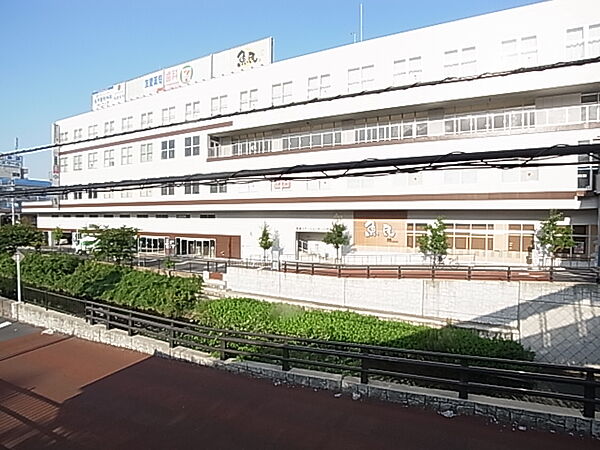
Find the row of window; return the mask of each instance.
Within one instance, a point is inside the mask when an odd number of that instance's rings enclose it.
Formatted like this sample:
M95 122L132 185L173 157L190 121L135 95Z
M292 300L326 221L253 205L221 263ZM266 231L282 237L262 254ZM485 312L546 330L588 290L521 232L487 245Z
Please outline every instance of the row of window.
M565 48L567 60L572 60L600 56L600 23L566 30L566 43ZM501 41L501 63L503 69L536 65L538 61L538 40L536 35L529 35ZM477 74L477 47L473 45L444 51L442 61L444 77L452 77ZM393 85L400 85L421 80L423 73L423 56L413 54L393 61ZM371 89L375 87L375 66L371 64L347 69L347 92L352 93ZM329 72L308 77L306 84L307 99L320 98L332 95L332 77ZM271 85L271 105L276 106L293 102L293 81L289 80ZM257 108L259 104L259 89L250 89L239 92L239 111L249 111ZM212 116L229 113L230 100L227 94L210 97L210 111ZM192 101L184 104L185 121L194 120L201 117L200 101ZM176 112L175 105L161 109L160 125L168 125L176 122ZM154 120L154 112L150 111L141 114L139 123L142 129L158 125ZM122 117L120 131L125 132L135 128L133 116ZM115 119L104 122L104 136L116 133ZM87 138L99 137L98 125L89 125ZM83 128L78 128L73 131L73 141L83 140ZM69 131L61 131L57 137L58 141L63 143L69 141Z
M216 218L215 213L204 213L194 214L188 213L174 214L159 213L155 214L101 214L103 215L95 214L52 214L51 218L68 218L72 217L79 218L112 218L116 217L121 218L208 218L212 219Z

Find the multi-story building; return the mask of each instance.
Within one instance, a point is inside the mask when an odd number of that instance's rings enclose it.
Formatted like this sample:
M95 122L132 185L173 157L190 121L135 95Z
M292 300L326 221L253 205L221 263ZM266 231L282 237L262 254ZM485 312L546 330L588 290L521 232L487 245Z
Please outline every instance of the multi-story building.
M592 142L600 137L600 4L595 0L565 1L553 0L364 41L272 63L270 38L121 83L93 95L92 110L54 123L56 182L65 185L122 180L406 156L532 148ZM466 261L527 262L535 252L535 234L551 209L563 210L578 242L569 255L593 258L597 246L599 202L594 190L595 166L588 157L568 156L554 160L568 165L541 167L524 165L517 169L468 168L400 173L379 177L323 178L234 183L226 179L211 184L187 183L134 190L106 192L85 191L68 194L57 203L31 206L41 228L74 231L93 224L114 227L125 225L139 228L141 252L188 254L233 258L263 256L257 240L265 223L276 237L276 247L282 258L333 257L336 251L321 241L335 219L347 225L352 242L344 251L347 261L404 261L418 253L417 242L426 224L443 215L448 225L451 258Z

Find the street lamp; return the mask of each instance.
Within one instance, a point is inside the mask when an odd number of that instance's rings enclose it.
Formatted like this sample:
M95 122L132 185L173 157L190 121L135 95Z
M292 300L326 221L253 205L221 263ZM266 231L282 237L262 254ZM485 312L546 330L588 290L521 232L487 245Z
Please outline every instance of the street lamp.
M17 303L20 303L22 301L21 284L21 279L20 262L24 255L17 249L15 253L12 258L16 262L17 284L16 289L17 287Z

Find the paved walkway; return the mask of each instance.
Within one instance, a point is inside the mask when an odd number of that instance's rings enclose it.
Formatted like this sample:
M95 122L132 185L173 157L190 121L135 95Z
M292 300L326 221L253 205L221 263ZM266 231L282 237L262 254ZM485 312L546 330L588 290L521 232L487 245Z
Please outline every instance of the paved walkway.
M216 370L158 358L59 335L44 335L34 329L28 334L0 343L0 448L35 449L176 449L181 448L242 449L437 449L449 450L544 449L599 449L600 442L531 431L523 432L488 424L476 418L459 417L447 419L434 413L381 402L354 400L345 396L335 397L334 393L274 384L267 380L253 379Z

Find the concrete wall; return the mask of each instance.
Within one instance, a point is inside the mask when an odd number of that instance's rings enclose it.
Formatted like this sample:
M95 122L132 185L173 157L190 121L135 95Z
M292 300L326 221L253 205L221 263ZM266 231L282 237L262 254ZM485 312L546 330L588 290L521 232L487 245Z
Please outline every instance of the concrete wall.
M356 279L303 275L230 267L224 277L228 288L233 291L279 301L291 300L311 306L353 310L418 322L431 323L442 325L447 323L474 327L518 340L536 352L537 359L550 362L573 364L600 364L600 287L594 284L529 282L393 279Z

